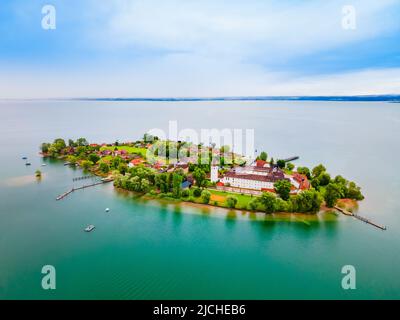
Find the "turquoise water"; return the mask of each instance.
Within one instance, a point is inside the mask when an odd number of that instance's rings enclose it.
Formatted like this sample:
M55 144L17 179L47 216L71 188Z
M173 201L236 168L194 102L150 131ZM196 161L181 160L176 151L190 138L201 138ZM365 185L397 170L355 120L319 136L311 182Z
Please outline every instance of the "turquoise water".
M400 298L400 203L400 177L397 173L400 141L400 105L387 103L311 102L36 102L0 102L2 121L0 128L1 161L0 172L0 298L43 299L188 299L193 298L222 299L319 298L323 299ZM239 212L213 211L192 207L141 201L115 190L109 184L76 192L62 201L55 201L55 197L73 186L72 177L83 175L81 171L69 168L58 162L47 162L47 167L41 167L42 159L37 155L39 143L59 137L76 139L82 136L93 142L134 140L151 128L168 128L168 120L177 120L179 128L254 128L256 137L256 148L265 150L275 158L299 155L301 164L309 166L324 163L332 174L340 174L361 184L366 198L360 205L359 213L387 226L388 230L383 232L351 218L330 216L309 221L253 220ZM48 264L54 265L57 272L57 290L47 292L41 288L41 267ZM346 291L341 288L342 265L354 265L357 271L357 290ZM39 183L34 177L35 169L41 169L45 175ZM89 224L95 224L96 230L89 234L82 231ZM33 166L27 168L21 158L27 155ZM104 211L107 206L111 209L109 214Z

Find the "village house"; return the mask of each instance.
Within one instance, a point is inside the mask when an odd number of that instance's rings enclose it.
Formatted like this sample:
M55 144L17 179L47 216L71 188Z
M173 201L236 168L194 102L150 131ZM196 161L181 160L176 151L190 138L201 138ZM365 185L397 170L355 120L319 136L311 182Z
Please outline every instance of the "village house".
M137 158L132 160L131 160L128 165L129 168L132 168L141 164L145 161L144 160L143 158Z

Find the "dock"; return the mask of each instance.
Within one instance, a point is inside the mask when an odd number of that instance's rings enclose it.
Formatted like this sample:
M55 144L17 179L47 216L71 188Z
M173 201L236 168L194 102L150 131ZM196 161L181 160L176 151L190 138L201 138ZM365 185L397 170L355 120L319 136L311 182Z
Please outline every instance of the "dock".
M114 181L111 179L102 179L101 181L86 185L81 186L79 187L75 187L64 193L56 197L57 202L58 201L63 199L75 191L84 189L95 186L111 182Z
M373 226L379 229L386 231L387 229L387 227L382 225L380 225L366 218L356 214L350 212L337 206L334 207L334 208L342 213L347 216L351 216L363 222Z
M58 196L57 197L56 199L57 201L61 200L67 196L74 191L73 187L72 189Z

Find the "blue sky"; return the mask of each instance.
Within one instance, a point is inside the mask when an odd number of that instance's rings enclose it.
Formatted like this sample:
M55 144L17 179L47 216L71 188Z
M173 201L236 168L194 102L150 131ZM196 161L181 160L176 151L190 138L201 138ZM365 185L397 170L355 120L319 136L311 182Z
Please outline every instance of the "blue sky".
M1 0L0 8L0 98L99 97L156 97L284 95L309 95L400 94L400 0L317 1L215 0L147 0L143 1L115 0L102 1L88 0L49 1L29 0ZM42 8L46 3L56 7L56 30L42 30ZM353 5L356 15L356 29L342 28L343 10L344 5Z

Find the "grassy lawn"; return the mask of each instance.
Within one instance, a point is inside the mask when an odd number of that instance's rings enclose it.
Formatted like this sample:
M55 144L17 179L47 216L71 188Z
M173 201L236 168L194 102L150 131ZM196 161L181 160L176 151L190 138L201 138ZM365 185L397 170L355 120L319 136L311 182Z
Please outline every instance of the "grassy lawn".
M128 152L130 154L136 154L140 155L145 158L147 151L147 149L145 148L140 148L128 146L117 146L119 147L115 147L119 150L124 150ZM114 147L101 147L100 150L112 150L112 151L116 148Z
M103 162L108 163L110 163L113 157L114 156L108 155L110 156L105 156L101 158L98 162L99 164Z
M228 196L232 196L236 198L238 201L236 207L237 208L247 208L248 203L253 199L257 197L255 196L251 197L250 195L243 195L238 193L234 193L221 191L216 190L208 189L210 192L212 196L211 197L210 204L213 204L214 201L217 201L219 206L220 205L224 206L226 205L225 201Z

